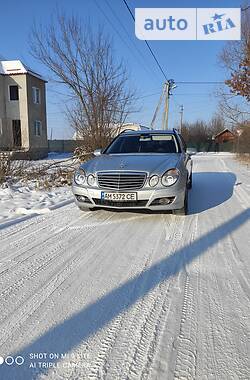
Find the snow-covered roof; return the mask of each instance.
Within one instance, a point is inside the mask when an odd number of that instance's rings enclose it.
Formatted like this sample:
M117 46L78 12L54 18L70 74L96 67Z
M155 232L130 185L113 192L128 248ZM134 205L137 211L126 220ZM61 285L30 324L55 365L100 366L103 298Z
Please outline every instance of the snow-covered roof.
M44 81L46 81L41 75L35 72L25 65L19 60L14 60L12 61L0 61L0 74L4 75L23 74L29 74L38 78Z

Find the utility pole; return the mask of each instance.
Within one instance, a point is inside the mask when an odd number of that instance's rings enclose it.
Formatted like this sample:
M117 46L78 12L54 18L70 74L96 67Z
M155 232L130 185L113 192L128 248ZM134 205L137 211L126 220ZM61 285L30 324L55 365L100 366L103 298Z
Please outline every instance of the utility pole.
M169 130L168 129L169 109L169 99L172 94L172 90L176 88L177 87L173 79L169 79L165 84L165 107L163 117L163 129Z
M162 127L163 131L165 128L167 131L168 127L168 123L169 105L169 94L170 84L168 80L164 85L165 104L164 106L162 122Z
M183 119L184 106L182 104L180 107L180 116L181 114L180 119L180 133L182 133Z
M171 94L172 96L172 90L177 87L173 79L169 79L171 80L167 80L164 84L162 93L160 97L159 102L156 108L151 124L151 129L154 129L154 125L156 118L157 115L161 106L162 102L165 96L165 103L163 112L162 123L162 129L168 129L169 108L169 99Z

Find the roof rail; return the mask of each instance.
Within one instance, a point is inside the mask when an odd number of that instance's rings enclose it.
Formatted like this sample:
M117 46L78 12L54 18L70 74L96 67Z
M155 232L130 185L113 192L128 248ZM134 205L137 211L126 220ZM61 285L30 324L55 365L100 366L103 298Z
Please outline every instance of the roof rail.
M136 130L132 129L125 129L118 134L121 134L128 131L135 131L136 133Z

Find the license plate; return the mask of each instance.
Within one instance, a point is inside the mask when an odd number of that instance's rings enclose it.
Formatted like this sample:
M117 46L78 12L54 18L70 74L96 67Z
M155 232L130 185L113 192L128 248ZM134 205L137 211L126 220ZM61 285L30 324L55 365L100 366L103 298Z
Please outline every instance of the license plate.
M103 200L120 201L133 201L137 200L137 193L125 193L107 192L101 192L101 199Z

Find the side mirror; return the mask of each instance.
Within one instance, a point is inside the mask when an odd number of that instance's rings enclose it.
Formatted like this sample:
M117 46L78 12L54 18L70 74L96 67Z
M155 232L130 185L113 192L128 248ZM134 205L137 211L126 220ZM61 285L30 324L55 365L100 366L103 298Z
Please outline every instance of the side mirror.
M102 152L102 150L100 149L96 149L94 152L95 157L96 156L100 156Z

